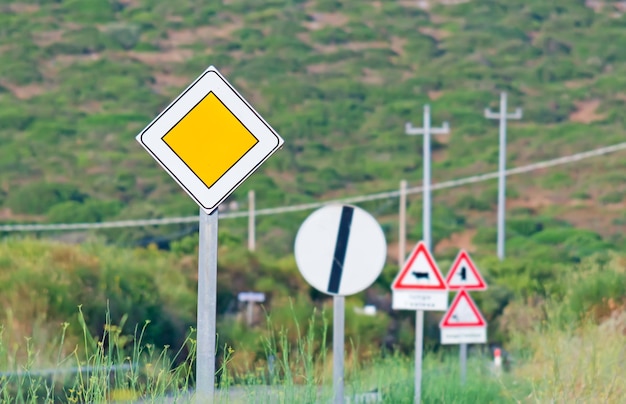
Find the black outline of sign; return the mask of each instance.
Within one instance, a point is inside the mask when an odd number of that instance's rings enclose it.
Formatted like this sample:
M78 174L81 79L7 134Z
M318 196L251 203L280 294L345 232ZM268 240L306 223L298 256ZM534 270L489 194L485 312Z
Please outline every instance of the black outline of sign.
M208 70L194 81L187 90L178 96L175 101L170 104L156 119L143 130L139 137L142 144L152 155L166 170L187 192L202 208L213 211L251 174L273 153L280 147L280 138L276 133L252 107L245 99L241 97L237 91L215 70ZM203 204L194 193L189 190L176 176L173 172L157 155L143 140L143 136L148 132L150 128L158 122L162 116L166 113L203 78L209 74L215 74L249 109L269 131L272 135L276 136L276 145L255 165L228 191L224 194L222 198L217 201L215 205L208 207Z

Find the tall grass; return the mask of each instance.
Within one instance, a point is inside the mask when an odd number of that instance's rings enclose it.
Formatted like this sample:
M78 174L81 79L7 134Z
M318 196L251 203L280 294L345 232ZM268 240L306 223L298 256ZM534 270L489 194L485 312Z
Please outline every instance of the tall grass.
M158 350L154 345L142 343L149 322L135 328L133 335L122 335L125 319L114 325L107 313L104 335L99 340L90 335L79 306L78 320L83 330L82 340L67 354L65 334L68 325L63 323L55 367L44 372L31 366L40 354L30 341L26 341L27 361L0 374L0 401L22 403L134 402L138 400L152 401L166 398L186 402L191 400L194 385L195 343L192 330L186 342L190 354L181 359L182 347L175 353L168 346ZM239 352L227 343L216 374L216 401L222 403L320 403L331 402L334 396L332 380L332 349L326 345L329 328L325 316L314 312L304 328L296 321L273 327L271 315L267 319L268 334L261 340L267 359L266 366L253 367L244 372L230 368L231 361ZM399 353L381 353L364 362L354 353L359 350L349 340L345 368L345 394L348 402L412 403L414 387L413 359ZM480 354L469 358L467 384L461 386L457 359L445 354L426 353L423 369L422 392L423 403L456 402L507 402L501 383L489 372ZM10 363L5 359L12 354L10 348L3 344L0 333L0 356L3 364ZM295 344L289 336L293 327L297 336Z
M83 332L82 339L67 355L66 333L69 323L62 324L61 332L55 366L48 369L38 369L32 365L39 361L41 356L50 356L50 352L42 352L27 338L25 342L26 348L26 359L23 364L16 356L17 347L12 349L4 343L3 328L0 328L0 363L5 365L0 373L0 400L9 403L70 403L87 402L94 403L136 399L140 397L149 399L187 391L192 384L192 366L195 347L189 349L190 354L182 360L182 365L173 365L182 352L182 348L172 354L169 347L158 350L152 345L143 343L143 337L149 324L148 320L141 328L135 326L134 335L123 335L121 332L125 318L120 325L112 324L107 311L105 328L101 339L96 339L89 332L81 309L79 306L78 320ZM194 341L187 337L186 344L193 345Z
M622 309L599 325L587 319L580 325L574 323L569 327L564 327L557 322L551 323L549 318L542 330L534 330L524 337L530 345L532 355L521 363L515 371L515 375L518 379L527 381L532 387L530 398L537 402L588 402L621 403L626 395L626 386L624 382L626 375L626 316Z

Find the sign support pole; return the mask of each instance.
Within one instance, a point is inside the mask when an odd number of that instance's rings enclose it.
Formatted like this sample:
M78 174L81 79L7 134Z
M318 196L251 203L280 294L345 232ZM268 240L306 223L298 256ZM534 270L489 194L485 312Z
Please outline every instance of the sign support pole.
M344 400L344 341L345 319L345 296L337 295L333 297L333 375L334 397L334 404L343 404Z
M503 260L505 255L505 202L506 186L505 182L506 174L506 123L507 119L522 119L522 112L521 108L517 108L515 113L507 114L507 95L503 91L500 96L500 112L494 113L489 109L485 109L484 113L486 119L499 119L500 123L499 130L499 171L498 202L498 208L497 254L500 260Z
M460 343L460 377L461 385L464 385L466 380L467 358L467 345L466 343L462 343L461 345Z
M216 328L217 282L217 258L218 236L218 209L214 210L210 215L206 213L200 208L199 223L198 289L197 322L196 375L196 401L200 403L213 402L215 386Z
M431 134L449 134L449 124L445 121L442 127L438 128L431 127L430 105L426 104L423 109L423 128L414 128L410 123L406 123L405 128L406 135L423 135L423 165L424 163L423 173L423 240L429 252L432 248L431 227L431 177L430 173L431 159L431 145L430 140ZM416 316L415 379L415 386L414 403L419 404L421 400L422 360L423 342L424 316L424 310L416 310Z

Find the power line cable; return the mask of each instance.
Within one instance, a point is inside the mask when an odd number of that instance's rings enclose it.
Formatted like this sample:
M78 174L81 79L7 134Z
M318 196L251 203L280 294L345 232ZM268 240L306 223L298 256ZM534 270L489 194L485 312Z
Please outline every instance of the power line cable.
M52 224L20 224L0 225L0 231L6 232L33 231L62 231L150 226L189 223L198 223L198 215L193 216L163 218L90 223ZM400 191L394 190L339 199L271 208L260 209L255 212L255 216L262 216L310 210L318 208L330 203L343 203L350 204L399 197ZM626 142L617 144L536 163L505 170L507 176L520 174L542 169L575 162L590 158L612 153L626 149ZM485 181L498 178L499 172L492 172L483 174L431 184L431 190L437 190L451 188ZM229 212L219 214L220 219L240 218L249 216L249 211ZM407 194L417 194L423 191L422 186L407 188Z

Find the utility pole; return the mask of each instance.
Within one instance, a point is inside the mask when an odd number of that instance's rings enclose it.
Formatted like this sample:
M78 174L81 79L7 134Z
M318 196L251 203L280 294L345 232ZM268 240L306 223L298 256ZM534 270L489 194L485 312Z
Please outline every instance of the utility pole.
M499 175L497 225L498 229L497 234L497 254L499 259L503 261L505 254L505 202L506 186L505 182L506 174L506 125L507 119L513 119L518 120L522 118L522 108L517 108L514 113L507 114L507 94L503 91L500 95L500 108L499 112L492 112L488 107L484 112L485 118L490 119L499 119Z
M406 242L406 208L407 186L408 185L406 180L402 180L400 183L400 195L399 218L399 232L398 255L398 261L400 269L403 267L405 258L406 258L405 252Z
M248 220L248 250L252 252L255 251L256 244L255 239L255 193L253 189L248 192L248 207L249 211Z
M431 188L430 184L431 146L430 139L431 135L444 134L448 134L450 129L448 122L444 122L442 127L431 127L431 122L430 109L429 105L425 105L423 109L423 128L414 128L408 121L405 125L405 133L408 135L423 135L423 234L422 238L428 250L431 251L432 246L431 227ZM420 403L421 395L422 361L424 320L424 310L416 310L416 333L415 356L415 390L414 401L416 404Z

